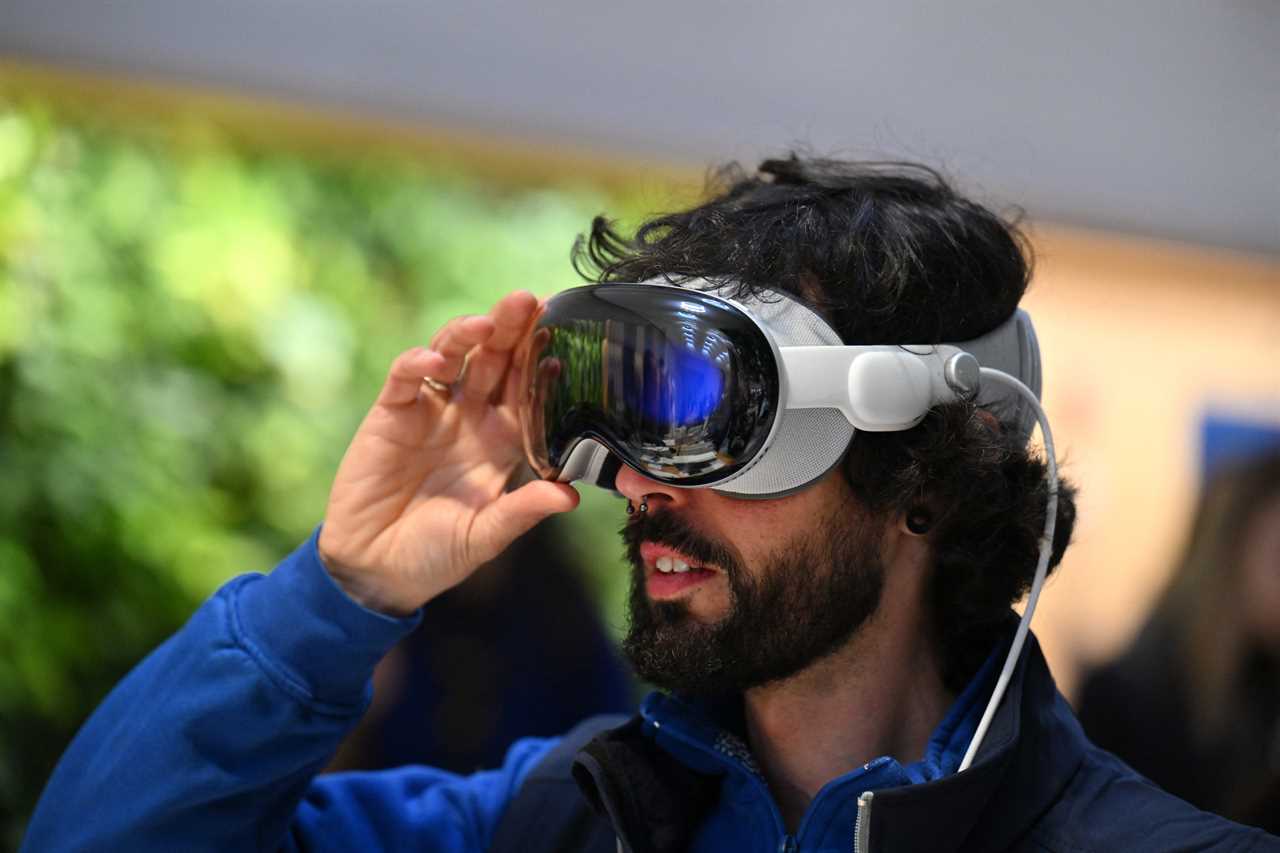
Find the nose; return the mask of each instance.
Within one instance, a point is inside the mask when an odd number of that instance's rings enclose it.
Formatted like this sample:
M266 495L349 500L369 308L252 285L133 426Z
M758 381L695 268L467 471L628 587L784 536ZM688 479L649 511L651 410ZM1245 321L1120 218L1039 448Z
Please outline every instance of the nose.
M624 464L616 475L615 487L624 497L636 504L646 500L652 512L660 504L665 508L674 508L684 505L689 499L689 490L677 488L642 475Z

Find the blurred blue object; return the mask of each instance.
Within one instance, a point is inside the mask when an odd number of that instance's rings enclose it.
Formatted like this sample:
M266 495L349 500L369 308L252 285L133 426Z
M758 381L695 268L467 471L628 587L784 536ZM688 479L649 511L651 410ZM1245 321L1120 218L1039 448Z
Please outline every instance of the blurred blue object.
M1280 448L1280 421L1268 421L1260 419L1247 419L1236 415L1210 410L1204 415L1201 425L1201 484L1208 483L1217 473L1243 459L1256 456L1273 449Z

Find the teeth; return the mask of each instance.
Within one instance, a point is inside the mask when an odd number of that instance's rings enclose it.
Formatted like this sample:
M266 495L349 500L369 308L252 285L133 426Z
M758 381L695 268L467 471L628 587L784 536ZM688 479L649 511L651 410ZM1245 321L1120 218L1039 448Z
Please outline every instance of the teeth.
M689 571L695 571L693 567L679 557L673 557L668 555L664 555L657 558L654 562L655 569L666 575L674 573L682 575Z
M665 555L658 558L655 563L657 570L663 573L688 573L692 568L687 563L680 559Z

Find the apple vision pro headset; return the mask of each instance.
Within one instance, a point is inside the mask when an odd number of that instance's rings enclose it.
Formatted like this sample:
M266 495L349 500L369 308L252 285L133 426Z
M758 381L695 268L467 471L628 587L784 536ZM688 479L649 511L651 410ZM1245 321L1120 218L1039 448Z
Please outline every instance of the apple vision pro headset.
M822 317L785 293L734 299L716 292L727 288L701 278L674 284L664 281L583 286L563 291L545 302L518 354L521 429L529 464L543 479L586 482L612 490L621 464L672 487L707 488L741 498L773 498L804 488L839 463L857 431L898 431L917 426L933 406L973 399L1028 441L1036 423L1041 427L1050 481L1039 560L1027 603L993 693L960 766L961 772L972 763L1011 677L1047 572L1057 511L1058 482L1051 431L1039 400L1041 375L1038 345L1029 316L1020 309L995 329L971 341L934 345L846 346Z

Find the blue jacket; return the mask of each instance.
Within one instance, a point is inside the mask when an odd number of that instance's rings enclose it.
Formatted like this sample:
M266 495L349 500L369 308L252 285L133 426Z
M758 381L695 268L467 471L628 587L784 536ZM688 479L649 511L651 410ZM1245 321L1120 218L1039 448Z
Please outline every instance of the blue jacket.
M638 718L562 755L555 738L518 741L499 769L463 777L424 767L315 777L371 699L370 675L376 662L417 620L396 620L361 608L334 585L318 562L314 536L268 576L248 575L230 582L196 612L188 624L147 658L112 692L75 738L50 779L24 839L23 851L353 850L478 851L487 849L515 796L535 768L544 791L557 792L534 812L517 809L532 842L555 820L594 820L597 838L617 834L626 850L767 851L1033 850L1037 851L1280 850L1280 841L1202 813L1160 791L1085 740L1031 641L975 765L963 774L951 774L957 746L971 729L977 686L964 693L936 733L924 761L904 767L885 757L832 782L816 797L795 837L786 834L766 787L745 750L718 725L720 710L655 695L645 702Z

